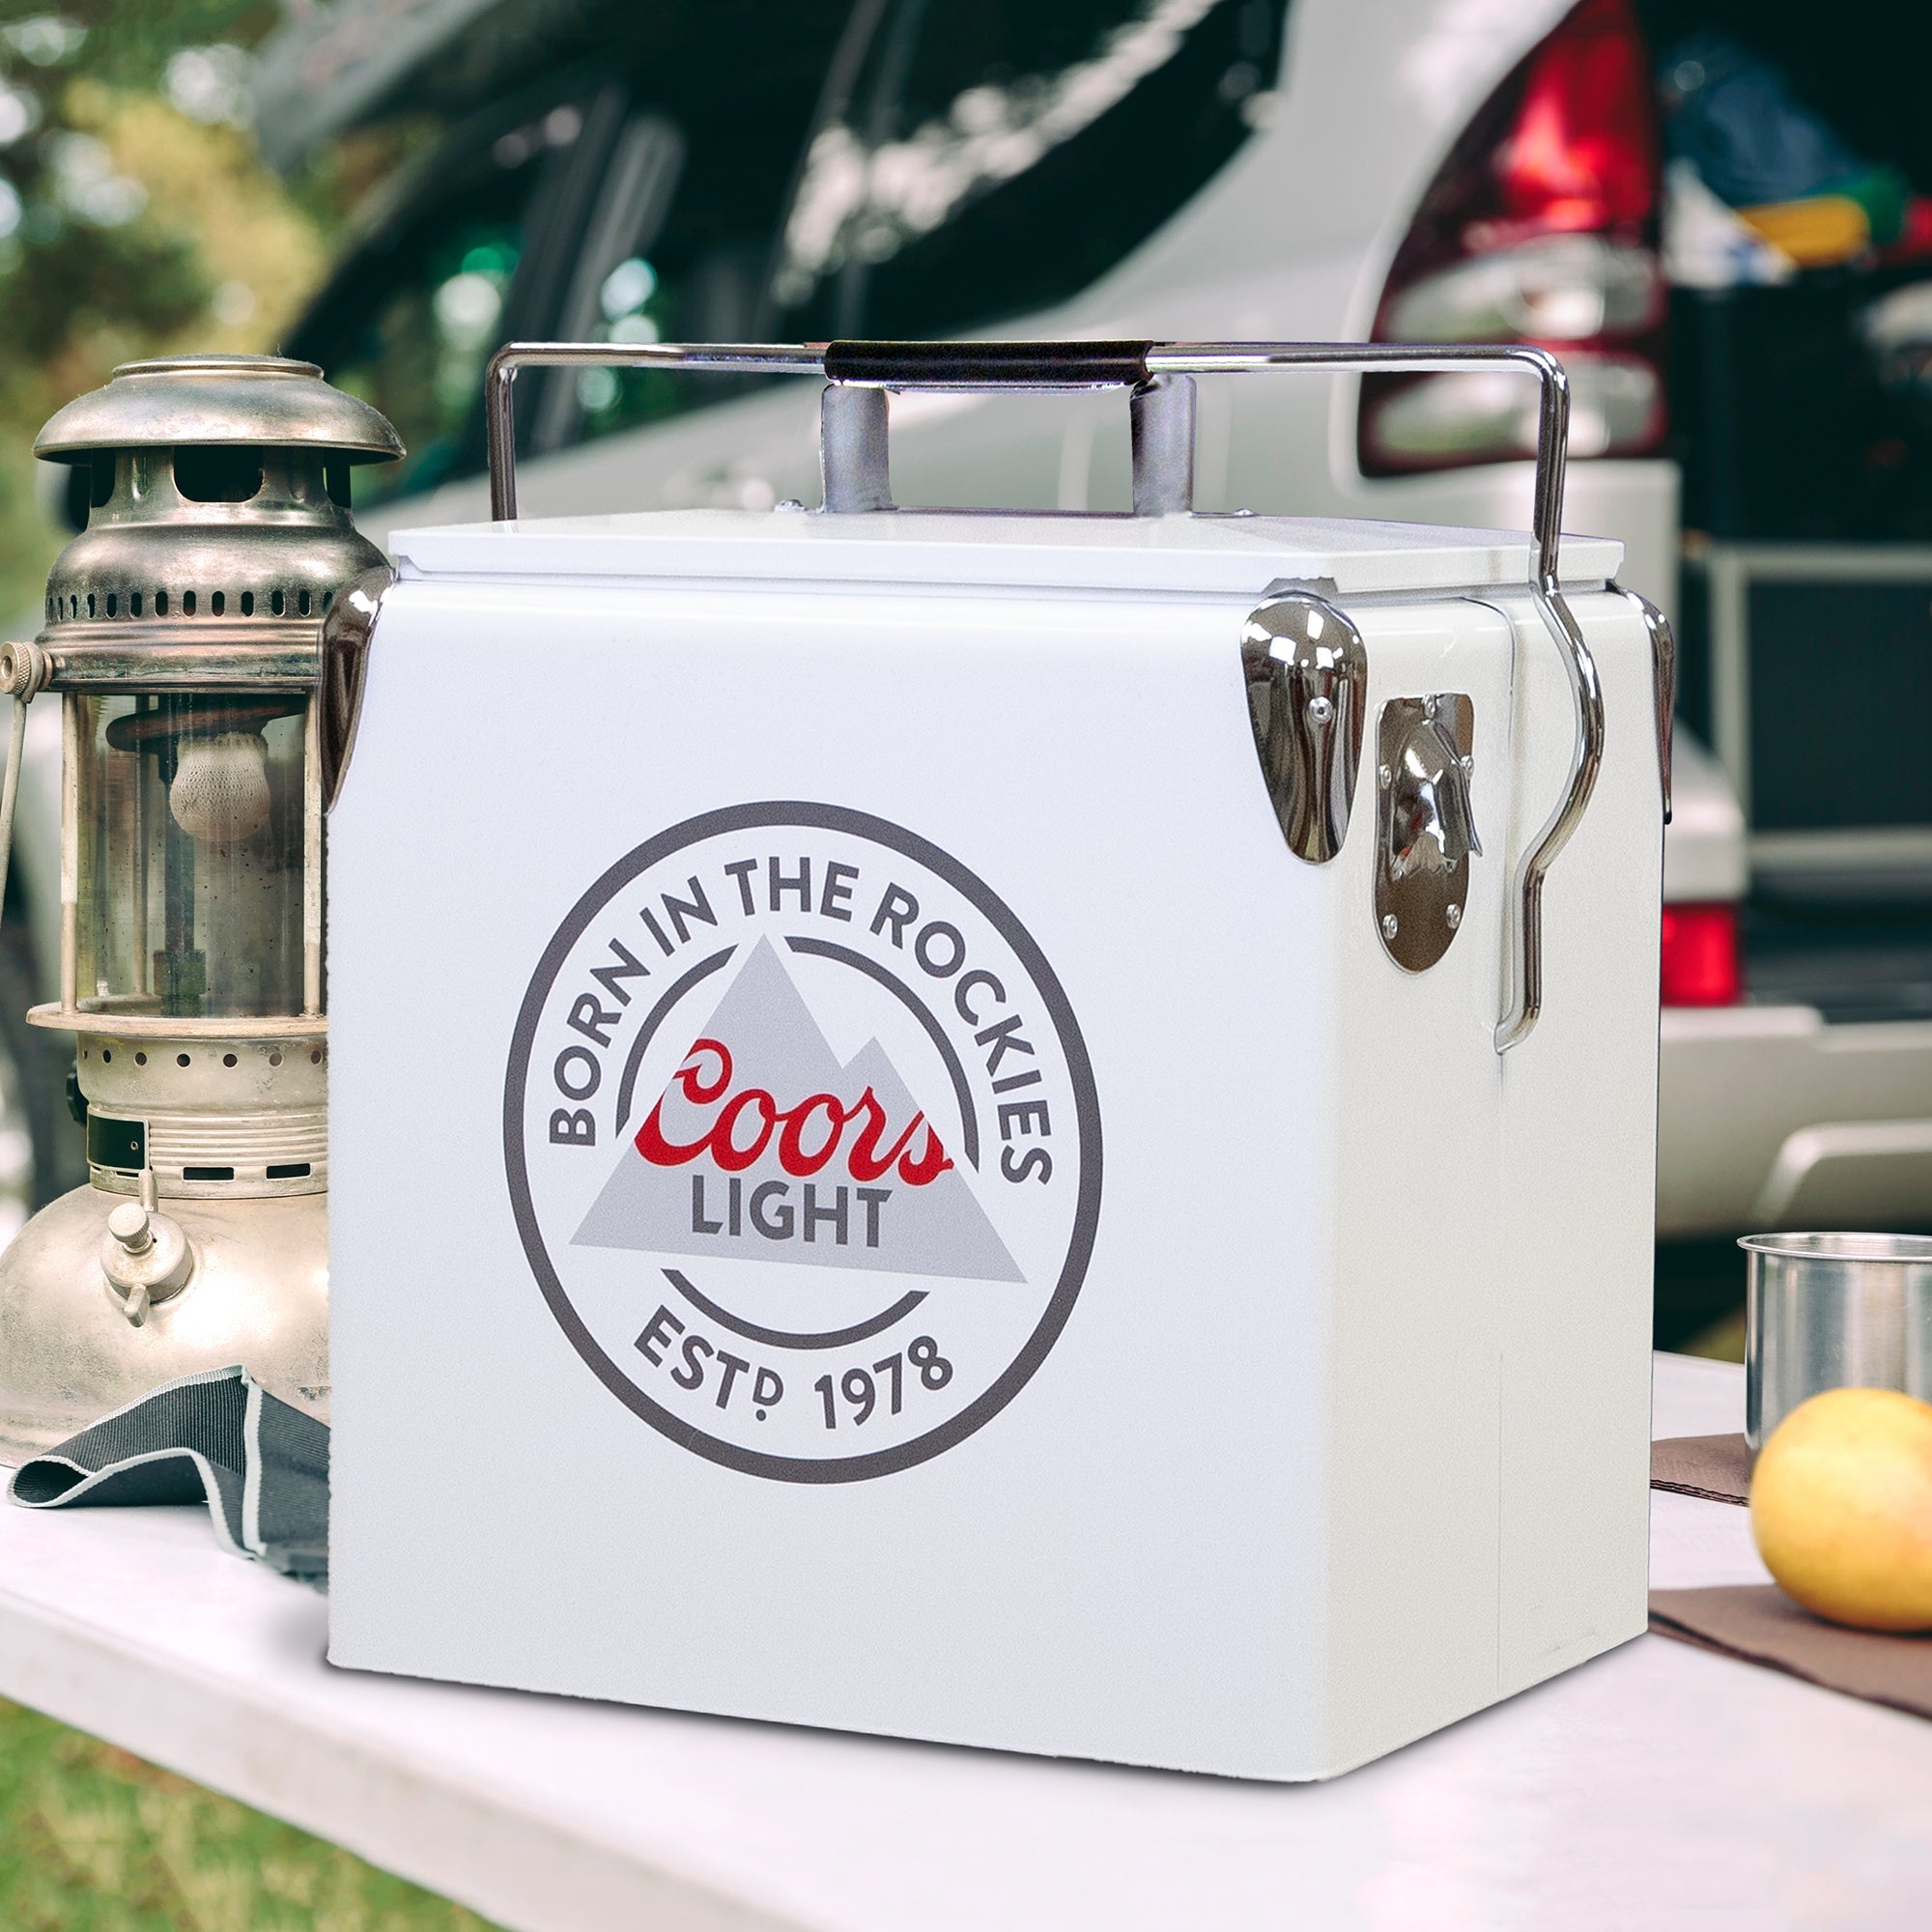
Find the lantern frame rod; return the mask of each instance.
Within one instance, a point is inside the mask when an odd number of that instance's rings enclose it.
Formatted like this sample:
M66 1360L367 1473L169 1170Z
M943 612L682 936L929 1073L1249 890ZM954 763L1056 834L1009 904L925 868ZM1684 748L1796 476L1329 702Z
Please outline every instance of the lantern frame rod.
M68 691L62 697L61 890L61 951L60 982L62 1008L71 1011L77 1007L78 915L77 889L79 720L82 696Z
M154 992L155 967L153 953L149 946L149 905L150 865L148 801L148 774L144 765L136 772L131 788L132 843L133 857L130 880L131 915L130 925L136 940L136 952L130 963L135 991L144 997ZM139 710L145 700L137 696L136 706Z
M322 1013L324 972L324 889L323 885L325 807L321 749L322 696L318 691L305 706L303 744L303 1016L314 1017Z
M3 791L0 789L0 902L4 902L11 859L12 834L16 809L21 766L24 758L25 732L29 696L23 695L14 697Z

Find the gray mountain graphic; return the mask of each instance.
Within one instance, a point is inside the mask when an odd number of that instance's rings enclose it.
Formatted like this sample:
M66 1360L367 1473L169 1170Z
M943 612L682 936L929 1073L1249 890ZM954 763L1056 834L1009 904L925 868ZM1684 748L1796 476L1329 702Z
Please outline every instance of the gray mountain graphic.
M777 1134L753 1165L733 1176L722 1171L707 1151L681 1165L663 1166L646 1159L628 1138L613 1171L573 1239L580 1245L967 1279L1022 1282L1024 1278L955 1165L923 1186L908 1185L894 1168L867 1184L865 1201L845 1163L855 1124L830 1161L808 1180L786 1175L780 1162ZM697 1037L724 1043L733 1062L729 1093L760 1088L785 1109L815 1094L832 1094L849 1107L868 1086L886 1114L883 1151L895 1143L921 1109L876 1037L841 1066L774 947L763 938ZM667 1140L686 1146L699 1138L724 1102L696 1106L673 1081L662 1097L662 1125ZM821 1112L806 1137L809 1149L819 1146L827 1123ZM923 1125L906 1149L915 1159L926 1145ZM931 1122L945 1144L944 1122ZM738 1141L750 1143L749 1121Z

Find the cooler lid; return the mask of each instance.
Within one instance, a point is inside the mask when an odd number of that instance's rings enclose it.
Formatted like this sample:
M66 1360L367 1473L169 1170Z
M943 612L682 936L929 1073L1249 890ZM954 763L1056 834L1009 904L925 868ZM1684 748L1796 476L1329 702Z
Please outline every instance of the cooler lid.
M1338 594L1455 590L1526 584L1531 575L1532 542L1528 533L1362 520L1208 514L1136 518L1128 515L898 510L835 515L795 510L688 509L402 529L390 541L405 578L781 581L1257 595L1277 580L1328 581ZM1624 548L1616 540L1565 535L1560 550L1560 577L1565 585L1602 584L1619 569Z

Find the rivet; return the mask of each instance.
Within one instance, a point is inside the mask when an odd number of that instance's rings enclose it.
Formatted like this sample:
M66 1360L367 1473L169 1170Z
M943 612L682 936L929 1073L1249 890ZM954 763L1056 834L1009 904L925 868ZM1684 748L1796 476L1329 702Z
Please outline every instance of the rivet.
M1427 718L1433 720L1438 715L1439 700L1435 695L1425 697L1423 704L1424 713Z
M1452 902L1445 906L1444 916L1447 924L1452 931L1459 929L1463 910L1460 904Z
M1392 769L1386 764L1380 764L1378 768L1377 778L1378 786L1385 788L1392 784Z
M1474 761L1472 753L1465 753L1461 756L1459 764L1465 777L1473 772Z
M1384 940L1392 941L1397 937L1399 930L1399 922L1395 913L1382 914L1379 923Z
M1321 695L1309 699L1306 708L1306 714L1310 722L1317 725L1324 725L1332 720L1335 708L1331 699Z

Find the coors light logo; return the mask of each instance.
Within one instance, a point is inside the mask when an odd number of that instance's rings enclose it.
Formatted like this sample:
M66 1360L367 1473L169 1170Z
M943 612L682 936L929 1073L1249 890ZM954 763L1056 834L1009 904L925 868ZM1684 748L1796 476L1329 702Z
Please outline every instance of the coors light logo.
M1078 1293L1098 1217L1099 1117L1084 1045L1062 990L1032 938L989 889L949 855L894 824L838 808L796 803L740 807L685 822L636 849L586 892L549 948L526 995L509 1065L505 1121L507 1174L528 1260L565 1333L610 1389L662 1433L718 1463L784 1480L838 1481L879 1475L928 1458L983 1425L1027 1381L1056 1339Z

